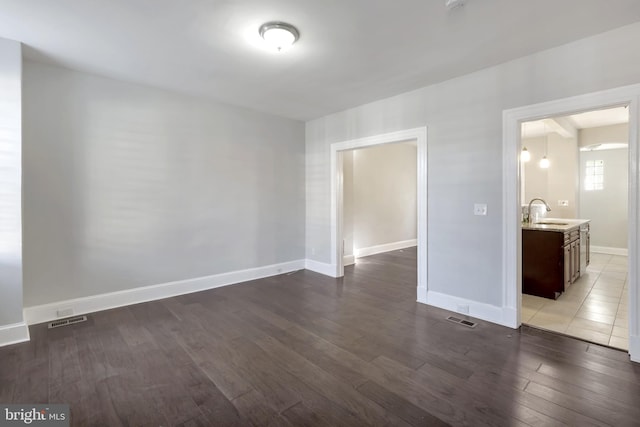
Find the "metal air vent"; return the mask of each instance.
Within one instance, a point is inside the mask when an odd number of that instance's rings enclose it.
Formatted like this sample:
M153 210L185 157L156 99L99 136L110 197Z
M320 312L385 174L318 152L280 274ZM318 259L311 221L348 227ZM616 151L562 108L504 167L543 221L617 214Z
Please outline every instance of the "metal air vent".
M474 322L467 320L458 318L453 316L451 316L447 317L448 322L449 321L463 325L470 328L474 328L477 324Z
M65 326L77 323L86 321L87 317L83 315L84 316L77 316L64 319L57 320L49 323L48 326L49 329L54 328Z

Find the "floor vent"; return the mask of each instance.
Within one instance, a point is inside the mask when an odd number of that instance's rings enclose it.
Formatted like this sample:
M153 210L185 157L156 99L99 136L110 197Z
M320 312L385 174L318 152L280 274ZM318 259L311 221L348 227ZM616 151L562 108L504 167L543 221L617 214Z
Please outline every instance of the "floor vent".
M48 326L49 329L54 328L65 326L77 323L83 322L87 320L87 316L74 316L76 317L72 317L64 319L57 320L49 323Z
M460 324L466 326L470 328L474 328L476 325L476 323L463 319L458 318L453 316L450 316L446 319L452 322Z

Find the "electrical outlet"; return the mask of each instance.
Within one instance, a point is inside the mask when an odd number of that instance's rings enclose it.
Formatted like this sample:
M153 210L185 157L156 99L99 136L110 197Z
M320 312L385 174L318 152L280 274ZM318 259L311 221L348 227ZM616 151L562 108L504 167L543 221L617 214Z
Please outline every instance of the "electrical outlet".
M487 204L474 204L474 215L479 216L486 216L487 214Z
M569 201L567 200L558 200L558 206L561 207L568 207L569 205Z

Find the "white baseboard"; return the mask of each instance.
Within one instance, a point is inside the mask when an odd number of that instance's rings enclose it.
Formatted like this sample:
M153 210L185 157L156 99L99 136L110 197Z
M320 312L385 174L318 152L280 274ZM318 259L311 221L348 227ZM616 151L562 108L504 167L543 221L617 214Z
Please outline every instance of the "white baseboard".
M476 318L514 329L518 328L517 321L517 316L515 310L491 305L453 296L432 291L427 291L425 300L423 302L420 297L418 302ZM468 306L468 312L462 309Z
M356 258L361 257L368 256L390 251L402 249L410 247L417 246L417 239L410 239L412 240L407 240L372 246L366 248L354 249L354 254Z
M28 327L25 322L16 323L8 325L0 326L0 347L13 344L29 341L30 339Z
M640 336L635 336L631 335L629 338L629 353L631 361L638 363L640 363Z
M337 266L335 265L324 263L309 259L305 259L305 269L334 278L338 277L337 270Z
M598 246L590 245L590 251L594 253L597 253L613 255L628 256L628 249L626 248L620 248L610 247Z
M215 288L304 269L306 264L304 260L293 261L237 271L190 279L131 289L92 296L55 302L37 306L25 307L24 311L25 323L34 324L46 322L57 319L57 309L73 309L73 315L77 315L100 311L128 305L161 299Z
M343 258L343 265L346 266L355 264L355 255L345 255Z

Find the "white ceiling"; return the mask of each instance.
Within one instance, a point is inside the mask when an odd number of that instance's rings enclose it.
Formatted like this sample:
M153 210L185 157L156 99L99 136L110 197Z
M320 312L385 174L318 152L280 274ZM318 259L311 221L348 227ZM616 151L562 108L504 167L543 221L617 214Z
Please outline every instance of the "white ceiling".
M302 120L313 118L441 81L640 20L640 0L468 0L463 7L448 11L443 0L20 0L0 0L0 37L23 41L27 57L109 77L161 87ZM301 33L300 41L290 50L279 54L268 52L256 45L259 25L269 20L284 20L297 26Z
M565 132L570 132L582 129L628 123L629 119L629 113L628 108L624 107L611 108L591 111L565 116L527 122L523 123L521 127L522 131L521 138L531 138L543 136L558 131L558 126L564 127ZM566 137L569 135L562 135Z
M569 116L567 117L577 129L581 129L605 126L626 123L629 121L629 112L627 107L619 107L617 108L613 108L586 112Z

